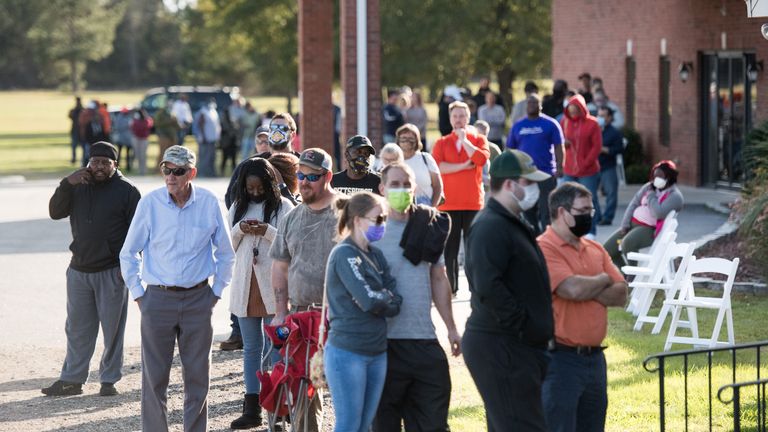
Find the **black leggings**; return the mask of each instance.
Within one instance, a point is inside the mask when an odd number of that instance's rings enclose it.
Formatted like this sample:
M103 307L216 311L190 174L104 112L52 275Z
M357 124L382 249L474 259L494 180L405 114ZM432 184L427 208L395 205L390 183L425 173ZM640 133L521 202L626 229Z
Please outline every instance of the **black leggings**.
M467 242L468 231L473 219L478 212L477 210L455 210L446 212L451 216L451 227L445 248L444 255L447 273L451 288L454 295L458 290L459 268L458 256L461 242L463 236L465 246Z

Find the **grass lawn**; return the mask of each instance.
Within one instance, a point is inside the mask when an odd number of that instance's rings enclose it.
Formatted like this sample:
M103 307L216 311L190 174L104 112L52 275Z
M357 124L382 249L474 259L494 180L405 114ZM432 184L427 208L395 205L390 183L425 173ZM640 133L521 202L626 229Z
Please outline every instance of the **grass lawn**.
M609 386L609 402L606 431L651 431L659 429L659 407L658 374L646 372L642 365L646 356L662 351L668 326L664 327L660 335L651 335L647 324L641 332L633 332L634 318L624 310L612 309L609 314L609 336L605 342L610 348L606 350ZM457 358L451 362L453 389L449 422L453 431L470 431L485 430L485 419L482 401L462 360ZM768 331L764 324L768 319L768 297L733 294L734 328L737 344L768 339ZM708 400L706 359L700 357L689 362L689 431L708 430ZM681 359L668 361L666 368L666 431L684 430L684 410L682 363ZM725 405L716 398L717 388L730 382L730 354L713 355L713 430L732 430L732 405ZM755 380L754 352L737 357L737 381ZM745 390L742 399L742 426L748 426L755 420L755 389ZM715 313L699 312L699 334L711 334ZM687 350L690 346L674 345L673 350ZM763 367L760 377L768 377L768 367Z

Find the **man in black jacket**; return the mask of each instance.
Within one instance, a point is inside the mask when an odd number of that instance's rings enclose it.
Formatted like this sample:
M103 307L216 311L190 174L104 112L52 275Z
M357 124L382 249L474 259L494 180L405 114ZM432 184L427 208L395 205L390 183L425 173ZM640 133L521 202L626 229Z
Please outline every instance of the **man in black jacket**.
M550 175L537 170L530 156L517 150L510 150L497 157L490 166L491 196L486 206L474 219L468 235L466 272L470 286L472 311L467 323L462 345L465 361L485 404L488 431L516 430L546 431L541 395L541 390L546 371L547 348L554 335L554 327L549 279L545 260L538 246L531 227L523 219L520 203L528 192L526 186L536 186L536 182L548 179Z
M67 351L59 380L41 391L50 396L80 395L89 372L89 366L100 327L103 333L104 347L99 370L101 386L100 395L109 396L118 394L113 384L121 378L124 333L127 314L127 290L120 274L119 255L140 197L138 189L117 170L117 149L110 143L98 142L91 145L88 165L74 172L61 181L49 203L49 212L52 219L61 219L69 216L73 239L71 246L72 258L67 273L67 319L66 323Z

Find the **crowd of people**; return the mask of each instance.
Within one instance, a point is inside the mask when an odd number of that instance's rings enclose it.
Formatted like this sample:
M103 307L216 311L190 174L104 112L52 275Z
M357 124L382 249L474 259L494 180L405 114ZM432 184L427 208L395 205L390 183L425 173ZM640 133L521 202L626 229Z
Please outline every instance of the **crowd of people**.
M143 431L168 430L166 405L170 368L176 344L184 367L184 431L206 431L213 309L228 286L233 332L221 349L243 348L243 412L231 423L231 429L249 429L263 424L257 370L277 359L264 357L269 343L264 326L283 324L289 315L327 305L329 326L323 364L338 431L448 430L451 385L447 355L439 343L430 311L434 305L447 331L450 355L463 356L485 404L488 430L603 430L607 405L607 377L603 341L607 332L607 307L624 305L628 286L617 268L624 252L649 245L666 213L683 205L673 162L659 162L627 211L620 228L605 247L590 238L601 215L596 191L602 174L611 169L610 158L621 150L611 129L617 113L608 105L597 106L597 118L589 110L600 90L586 87L570 97L559 80L552 95L541 98L533 82L526 85L527 98L511 110L519 116L505 138L504 122L497 114L502 103L486 86L480 118L472 125L472 109L457 88L446 88L448 130L426 151L423 128L398 103L399 91L390 92L384 115L403 123L383 131L390 142L377 151L368 136L350 136L343 149L346 168L334 169L333 156L318 147L296 152L297 123L289 113L275 113L264 127L247 103L242 149L224 197L229 214L222 214L216 195L194 183L196 176L212 173L218 124L234 121L231 109L221 117L210 103L193 116L182 97L153 119L164 148L158 162L165 185L144 196L119 171L120 146L100 140L88 146L86 165L62 180L50 201L51 218L71 218L73 255L67 274L67 351L60 378L42 393L59 396L81 394L100 325L105 345L99 375L102 396L118 394L129 293L141 313L142 384L141 413ZM461 242L472 310L463 336L459 334L452 312L452 298L458 292ZM316 392L308 405L307 430L320 431L323 391ZM129 123L134 136L143 135L154 123L140 113ZM198 138L199 154L180 144L190 126ZM612 219L616 203L609 198L603 217ZM559 114L542 112L558 98ZM299 427L305 418L293 418Z

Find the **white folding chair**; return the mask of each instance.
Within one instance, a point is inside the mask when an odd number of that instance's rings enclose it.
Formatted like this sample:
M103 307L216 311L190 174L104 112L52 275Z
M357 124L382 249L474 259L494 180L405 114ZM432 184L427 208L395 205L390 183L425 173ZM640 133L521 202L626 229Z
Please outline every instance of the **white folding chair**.
M665 280L666 269L662 268L655 274L653 279L646 282L633 281L629 286L640 291L637 308L638 314L634 327L634 331L640 331L645 323L653 324L652 334L659 334L671 306L665 302L658 315L650 315L650 309L657 292L663 290L665 300L673 300L684 281L687 269L695 248L695 243L676 243L670 245L662 262L668 262L671 267L675 268L675 261L680 260L674 272L674 277L670 280Z
M633 282L650 282L658 274L663 276L667 274L669 265L664 259L667 249L674 241L677 235L675 232L667 232L662 235L654 242L657 246L649 257L649 260L642 266L624 266L620 269L624 275L628 275L635 276ZM630 300L626 310L637 316L639 311L638 306L640 297L644 292L644 288L633 288L630 295Z
M735 341L733 327L731 300L730 295L739 263L739 259L735 258L731 261L721 258L709 258L697 259L693 257L689 263L684 281L677 299L664 301L672 308L673 316L664 348L665 351L669 350L674 343L694 345L696 347L704 347L713 348L719 345L723 346L734 345ZM693 276L702 273L713 273L725 275L726 279L721 297L709 297L696 295L693 284ZM711 337L698 337L697 309L713 309L718 311ZM676 332L680 324L680 315L684 307L687 311L692 337L677 336ZM726 320L727 342L719 342L719 336L724 318Z
M650 248L649 253L631 252L626 254L627 260L636 262L640 266L648 261L658 246L657 242L668 232L676 232L676 228L678 227L677 214L676 210L671 210L667 215L660 231Z

